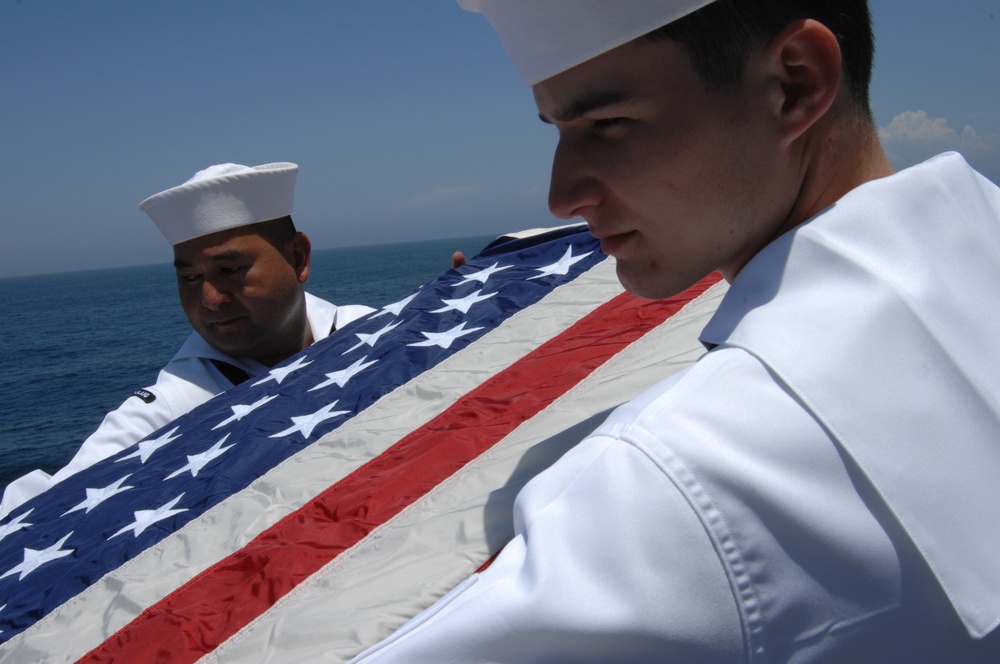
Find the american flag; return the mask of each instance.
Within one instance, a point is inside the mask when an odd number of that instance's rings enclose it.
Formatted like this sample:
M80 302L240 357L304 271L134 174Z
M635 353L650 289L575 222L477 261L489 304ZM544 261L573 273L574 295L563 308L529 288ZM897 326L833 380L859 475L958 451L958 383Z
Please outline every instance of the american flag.
M124 451L68 479L14 511L0 526L0 660L7 662L118 662L343 661L379 640L462 581L495 554L512 537L511 506L517 489L595 427L611 408L695 360L702 350L696 336L726 289L716 274L671 300L648 302L623 294L612 265L583 227L578 226L499 239L463 266L340 331L280 365L263 378L233 388Z

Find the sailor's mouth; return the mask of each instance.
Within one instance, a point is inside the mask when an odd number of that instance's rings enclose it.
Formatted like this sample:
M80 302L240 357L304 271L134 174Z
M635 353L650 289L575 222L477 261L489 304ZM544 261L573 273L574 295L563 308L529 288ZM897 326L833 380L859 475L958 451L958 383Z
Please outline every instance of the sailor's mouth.
M623 247L635 233L635 230L623 233L609 235L599 238L602 252L608 255L613 256L620 252Z
M206 325L211 328L223 331L229 329L239 326L245 321L245 317L240 316L236 317L206 321Z

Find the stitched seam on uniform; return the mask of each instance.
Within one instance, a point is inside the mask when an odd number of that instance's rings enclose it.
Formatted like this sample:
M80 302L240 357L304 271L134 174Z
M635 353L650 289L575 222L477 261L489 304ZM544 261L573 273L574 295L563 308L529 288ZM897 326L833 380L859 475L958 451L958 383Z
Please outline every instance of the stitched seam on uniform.
M765 650L763 643L764 620L749 571L735 538L731 533L722 514L712 499L681 459L668 450L660 450L662 464L653 459L655 463L663 467L668 475L685 495L701 519L723 562L731 583L744 626L744 635L747 646L747 662L763 661Z

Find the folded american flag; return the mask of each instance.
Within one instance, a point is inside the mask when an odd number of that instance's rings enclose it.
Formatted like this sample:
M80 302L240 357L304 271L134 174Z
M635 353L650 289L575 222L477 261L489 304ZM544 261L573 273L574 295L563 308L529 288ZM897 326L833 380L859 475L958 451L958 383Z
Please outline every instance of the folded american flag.
M696 337L725 289L716 275L673 299L649 303L623 294L611 262L584 228L577 226L498 240L464 266L305 350L269 373L220 395L129 449L70 478L14 511L0 526L0 661L30 662L342 661L380 640L477 569L512 537L511 505L519 487L595 427L610 409L693 361L702 351Z

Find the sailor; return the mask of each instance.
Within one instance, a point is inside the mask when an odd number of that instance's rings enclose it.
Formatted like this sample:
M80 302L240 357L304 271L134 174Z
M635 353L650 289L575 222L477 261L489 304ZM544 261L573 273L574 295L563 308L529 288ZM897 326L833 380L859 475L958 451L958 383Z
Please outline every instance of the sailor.
M1000 662L1000 287L1000 190L952 153L894 174L880 146L867 99L874 44L865 0L459 0L490 20L535 98L541 118L559 132L548 199L557 217L583 216L628 290L647 299L672 296L712 271L720 271L731 287L701 337L708 351L696 364L617 410L606 423L523 489L515 504L516 535L490 565L356 660L366 662Z
M305 234L296 230L291 215L298 165L281 161L252 167L230 163L216 164L198 172L186 182L148 198L139 205L172 245L180 302L194 331L159 374L155 384L135 391L118 409L109 413L68 464L53 475L37 469L9 484L0 504L0 517L67 477L135 443L166 424L236 384L269 372L270 368L374 309L360 305L338 306L305 292L310 269L311 243Z

